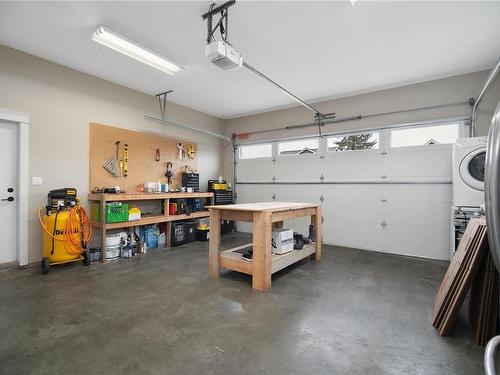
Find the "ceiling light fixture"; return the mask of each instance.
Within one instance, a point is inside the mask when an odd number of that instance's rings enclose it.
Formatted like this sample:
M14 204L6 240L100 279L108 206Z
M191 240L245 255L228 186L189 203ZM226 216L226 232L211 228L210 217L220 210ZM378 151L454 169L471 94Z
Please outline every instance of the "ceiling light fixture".
M158 54L147 49L109 29L101 25L99 25L93 34L92 39L97 42L116 51L142 62L163 72L173 75L183 69L182 67L175 64Z
M351 6L354 7L359 0L350 0Z

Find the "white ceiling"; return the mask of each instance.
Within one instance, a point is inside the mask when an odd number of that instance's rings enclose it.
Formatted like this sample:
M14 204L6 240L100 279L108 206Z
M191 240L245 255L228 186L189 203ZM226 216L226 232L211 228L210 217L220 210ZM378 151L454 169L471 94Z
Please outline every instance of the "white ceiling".
M354 8L346 0L317 2L239 2L230 9L229 39L251 64L306 101L314 101L490 68L500 53L500 2L375 2L360 0ZM223 118L229 118L291 105L293 101L273 86L244 69L228 72L211 65L204 57L206 26L200 15L207 10L210 1L197 2L56 2L52 3L0 2L0 43L75 69L149 94L174 89L168 100ZM182 64L186 70L172 77L115 52L92 41L90 36L98 24L102 24Z

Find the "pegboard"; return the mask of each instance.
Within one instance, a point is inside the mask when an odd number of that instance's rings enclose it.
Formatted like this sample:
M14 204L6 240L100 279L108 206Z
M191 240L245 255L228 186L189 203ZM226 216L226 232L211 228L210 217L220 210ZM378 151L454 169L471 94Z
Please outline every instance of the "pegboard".
M197 171L197 152L193 159L180 160L177 143L187 143L178 140L148 133L128 130L94 123L89 123L89 189L108 187L119 185L121 189L131 193L138 191L137 186L146 182L155 182L168 183L165 174L168 161L172 162L175 175L173 179L173 186L181 185L181 173L185 171L186 165ZM128 144L128 176L115 177L103 167L108 160L116 156L116 141L120 141L119 148L119 158L123 159L124 144ZM160 160L156 161L156 149L160 149Z

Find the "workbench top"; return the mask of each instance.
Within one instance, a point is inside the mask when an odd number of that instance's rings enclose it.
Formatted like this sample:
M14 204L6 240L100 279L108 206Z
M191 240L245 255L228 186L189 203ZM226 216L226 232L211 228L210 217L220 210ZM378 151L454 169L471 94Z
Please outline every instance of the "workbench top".
M92 193L88 195L88 200L95 201L121 201L144 200L172 199L185 198L213 198L214 193L210 192L195 192L191 193L183 192L172 192L152 193L148 193L136 192L134 193L120 193L116 194L96 193Z
M258 203L235 204L229 205L225 205L205 206L205 208L223 210L240 211L263 212L276 212L318 207L320 206L320 204L314 203L307 203L285 202L256 202Z

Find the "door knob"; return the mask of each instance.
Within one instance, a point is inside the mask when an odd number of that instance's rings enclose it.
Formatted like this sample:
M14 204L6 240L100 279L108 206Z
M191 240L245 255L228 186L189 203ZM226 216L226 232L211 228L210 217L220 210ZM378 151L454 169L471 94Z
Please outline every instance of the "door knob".
M10 196L12 197L5 198L0 200L3 201L7 201L11 202L14 201L14 197Z

